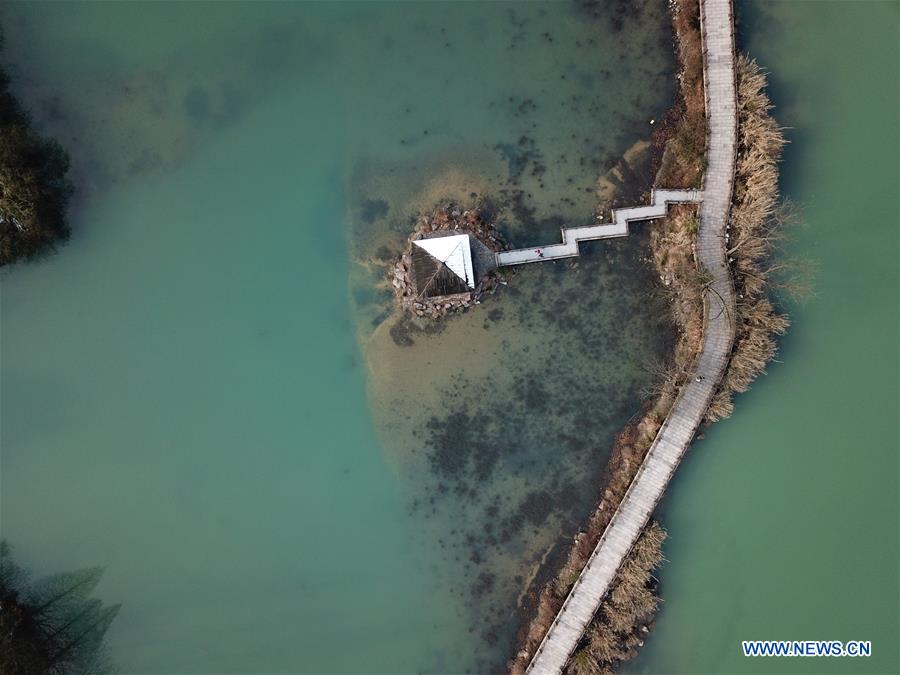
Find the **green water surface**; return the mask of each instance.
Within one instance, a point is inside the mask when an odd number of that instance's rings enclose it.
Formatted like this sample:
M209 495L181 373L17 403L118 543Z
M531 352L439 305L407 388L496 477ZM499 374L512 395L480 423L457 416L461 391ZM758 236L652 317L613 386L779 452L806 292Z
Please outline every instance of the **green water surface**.
M576 270L561 265L522 274L507 296L411 349L434 353L434 399L415 399L405 411L369 384L374 367L360 343L383 317L382 274L357 275L356 259L373 254L377 237L396 245L410 230L408 203L419 183L454 171L459 183L519 204L518 216L506 209L505 231L520 242L558 237L560 222L591 222L595 180L650 129L674 95L673 60L665 5L599 7L573 3L4 3L5 62L38 127L71 150L77 194L72 211L73 238L55 255L2 275L2 534L37 574L100 564L107 568L98 592L105 601L124 603L107 637L112 658L124 672L481 672L506 660L518 622L517 601L545 552L565 544L595 499L594 485L615 431L636 411L647 360L664 356L668 335L637 238L622 243ZM479 430L442 446L452 454L492 454L497 470L449 479L405 460L436 442L421 436L418 449L384 428L441 427L466 405ZM442 358L461 329L471 353L459 365ZM585 304L571 303L569 291L581 288Z
M768 375L756 383L750 393L737 397L734 417L711 428L687 456L661 509L671 537L665 548L670 562L660 573L665 604L645 650L628 671L654 673L898 673L898 382L898 5L893 2L739 2L740 42L769 71L776 118L788 128L782 175L783 193L801 205L807 226L792 243L793 252L816 260L815 296L804 306L788 306L794 322ZM741 655L741 639L872 640L871 658L746 659Z
M431 177L521 192L526 209L506 213L505 226L518 243L556 237L560 223L589 221L595 180L649 130L674 93L672 52L664 3L4 3L5 59L40 128L70 147L77 186L72 241L48 259L2 273L2 482L0 526L24 563L40 573L105 564L100 596L124 606L109 634L111 655L125 672L481 672L508 656L518 596L543 555L564 545L595 497L592 489L614 433L636 409L647 361L664 355L668 333L637 239L594 249L577 270L557 265L516 275L510 289L442 333L418 338L410 349L438 386L423 399L413 387L387 396L367 358L386 300L356 263L378 242L405 237L410 209ZM769 375L738 399L735 417L710 429L683 464L660 513L671 534L661 578L665 605L634 672L894 672L898 671L897 256L897 4L888 2L740 3L743 45L771 70L776 115L790 130L782 176L784 192L802 205L808 225L792 246L819 264L815 298L790 310L795 322ZM747 661L739 654L740 639L872 639L875 654L868 660ZM494 471L447 475L429 453L454 445L446 424L464 413L474 422L465 446L499 453ZM384 200L387 215L366 219L364 206ZM460 352L470 354L459 367L440 355ZM428 423L443 434L412 434Z

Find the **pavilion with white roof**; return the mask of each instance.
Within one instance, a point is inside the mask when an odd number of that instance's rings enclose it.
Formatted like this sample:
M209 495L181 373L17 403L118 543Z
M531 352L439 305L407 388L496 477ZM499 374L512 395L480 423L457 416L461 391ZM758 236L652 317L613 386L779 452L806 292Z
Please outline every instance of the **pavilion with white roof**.
M413 277L419 297L438 297L472 292L476 287L476 277L473 262L470 234L454 234L447 236L435 236L412 241L412 267Z

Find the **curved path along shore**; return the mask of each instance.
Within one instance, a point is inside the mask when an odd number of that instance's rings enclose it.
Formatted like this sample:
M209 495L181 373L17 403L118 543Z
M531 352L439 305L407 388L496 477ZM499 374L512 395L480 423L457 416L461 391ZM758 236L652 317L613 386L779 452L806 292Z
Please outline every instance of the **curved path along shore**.
M703 344L692 374L660 429L635 478L529 665L527 672L540 675L561 673L628 553L641 533L699 426L724 372L734 339L734 292L724 244L730 207L735 160L737 123L733 28L731 0L700 0L708 129L707 161L696 254L699 265L711 274L712 280L705 295Z

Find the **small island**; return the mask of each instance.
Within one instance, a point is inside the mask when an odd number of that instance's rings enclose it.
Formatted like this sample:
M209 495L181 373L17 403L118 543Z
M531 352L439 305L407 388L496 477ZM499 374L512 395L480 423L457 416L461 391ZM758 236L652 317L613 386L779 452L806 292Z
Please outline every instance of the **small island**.
M438 318L450 312L460 312L479 302L483 294L494 291L499 281L496 253L504 249L503 240L476 208L464 210L457 205L449 204L435 208L431 215L420 218L416 231L409 236L407 249L392 266L392 285L401 307L418 317Z
M593 675L616 672L741 672L755 645L862 637L875 659L852 659L863 671L894 672L897 625L882 598L895 594L896 541L870 536L892 529L883 505L899 491L887 474L898 397L893 376L896 261L893 253L884 129L899 113L879 99L885 48L820 77L842 34L892 37L872 27L898 17L893 9L856 24L850 12L772 11L729 0L567 3L468 3L449 13L413 5L325 13L289 3L262 13L154 8L104 23L95 11L57 13L14 2L0 14L9 36L8 78L0 67L0 283L3 287L4 509L10 514L0 544L0 672L506 672L512 675ZM798 299L809 293L807 251L827 269L821 303L797 313L797 334L782 344ZM860 565L868 583L852 585L812 624L804 615ZM874 223L852 240L846 230L855 205L845 194L869 197ZM812 203L813 236L790 242L799 214L778 189ZM810 562L834 553L808 584L787 599L780 586L809 576ZM779 175L785 132L775 111L803 145ZM798 60L794 46L805 25L823 47ZM782 348L786 357L769 383L742 399ZM752 632L770 625L822 629L812 636ZM825 92L876 106L820 106ZM847 428L865 429L866 442L843 448ZM122 40L123 31L149 29L153 42ZM778 69L772 99L765 69L750 54ZM179 26L211 23L202 40ZM738 406L738 420L708 433ZM877 85L855 88L867 68ZM849 343L865 358L842 361Z

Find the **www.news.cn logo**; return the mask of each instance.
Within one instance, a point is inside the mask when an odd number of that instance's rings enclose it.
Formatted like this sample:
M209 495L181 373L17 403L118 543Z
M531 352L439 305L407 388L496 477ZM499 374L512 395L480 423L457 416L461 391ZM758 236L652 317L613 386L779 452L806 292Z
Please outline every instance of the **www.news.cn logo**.
M835 640L825 641L786 641L758 640L756 641L742 641L742 648L744 656L749 657L867 657L871 655L871 641L850 641L844 642Z

